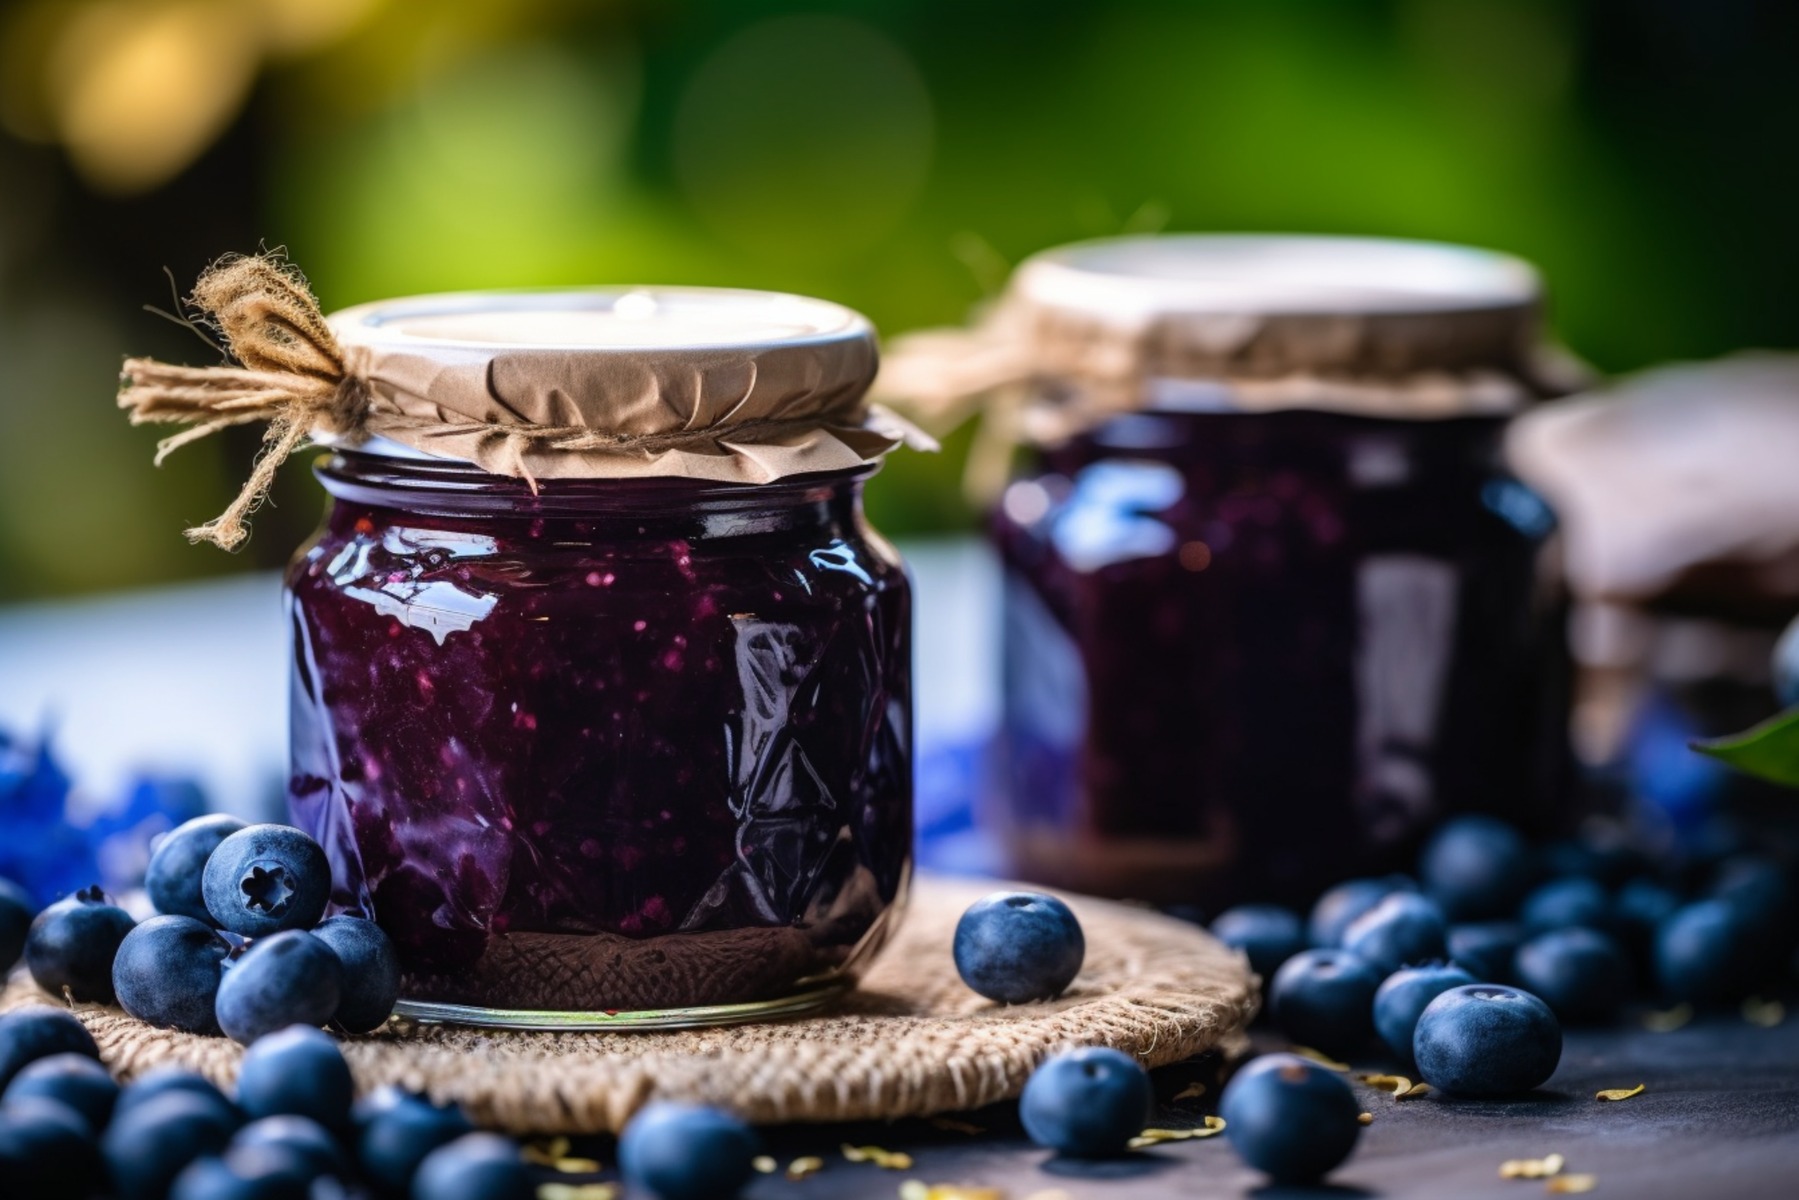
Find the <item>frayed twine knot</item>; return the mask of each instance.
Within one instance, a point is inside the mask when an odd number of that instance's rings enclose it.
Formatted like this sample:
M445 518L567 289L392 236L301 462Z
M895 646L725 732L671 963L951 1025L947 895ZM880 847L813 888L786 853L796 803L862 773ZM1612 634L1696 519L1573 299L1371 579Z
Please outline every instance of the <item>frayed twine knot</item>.
M240 366L187 367L137 357L124 361L118 402L133 424L180 423L191 427L158 443L158 465L175 449L231 426L267 421L264 448L240 493L217 518L186 531L189 541L207 541L227 550L236 549L248 535L246 519L265 500L280 465L314 433L353 437L361 431L369 409L368 385L348 370L345 358L302 274L275 254L221 257L201 275L186 303L223 337L225 349Z
M277 254L222 257L203 273L185 303L198 319L174 318L198 330L202 324L219 333L228 364L193 368L137 358L125 360L118 401L133 423L175 423L189 427L159 443L158 462L183 445L232 426L265 421L264 448L239 494L218 518L186 531L189 538L234 550L248 535L246 519L264 501L280 465L311 438L347 446L385 437L429 453L436 448L539 490L533 467L549 461L556 476L606 478L642 475L647 463L668 476L758 482L877 458L902 442L932 449L935 444L903 421L866 404L862 366L872 366L872 343L857 349L866 332L850 330L834 359L803 343L785 348L785 357L760 355L753 345L721 368L674 371L667 395L653 362L619 383L600 370L565 372L565 355L524 355L526 382L514 397L494 394L491 363L478 379L445 370L426 379L351 336L347 349L332 332L302 275ZM746 464L723 475L712 468L721 459ZM659 398L655 405L642 402L646 387Z

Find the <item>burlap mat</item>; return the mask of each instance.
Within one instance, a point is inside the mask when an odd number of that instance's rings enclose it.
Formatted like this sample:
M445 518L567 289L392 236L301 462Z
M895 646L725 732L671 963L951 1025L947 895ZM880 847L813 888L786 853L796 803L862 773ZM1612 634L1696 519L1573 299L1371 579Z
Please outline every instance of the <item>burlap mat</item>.
M654 1097L721 1103L757 1123L880 1119L971 1109L1017 1095L1034 1065L1053 1049L1067 1044L1103 1044L1125 1050L1152 1067L1182 1060L1234 1039L1255 1009L1253 980L1243 960L1197 927L1142 909L1078 896L1066 897L1083 924L1087 942L1086 966L1069 993L1054 1002L1005 1007L983 1000L960 983L950 954L954 923L967 905L999 884L923 877L915 888L909 917L857 991L822 1016L705 1030L637 1033L561 1033L495 1031L394 1021L377 1034L344 1040L361 1089L392 1082L461 1103L482 1124L518 1133L615 1132L636 1109ZM231 1042L153 1029L113 1009L89 1006L79 1011L115 1072L125 1079L170 1061L195 1068L223 1084L234 1078L241 1050ZM46 1000L21 971L0 998L0 1009Z

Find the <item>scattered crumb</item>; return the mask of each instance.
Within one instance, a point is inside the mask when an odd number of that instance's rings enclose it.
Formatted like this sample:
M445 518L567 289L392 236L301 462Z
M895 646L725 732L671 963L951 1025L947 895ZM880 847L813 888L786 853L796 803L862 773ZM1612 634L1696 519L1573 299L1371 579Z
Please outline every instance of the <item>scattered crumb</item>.
M793 1160L787 1168L785 1174L787 1179L794 1181L802 1180L822 1170L825 1164L822 1158L815 1156L803 1156Z
M619 1193L617 1185L610 1183L596 1183L574 1184L552 1182L539 1185L536 1191L537 1200L617 1200Z
M1189 1129L1172 1129L1148 1128L1127 1143L1129 1149L1141 1149L1165 1142L1196 1140L1211 1137L1223 1131L1226 1122L1220 1117L1208 1115L1204 1117L1202 1126Z
M602 1169L598 1161L586 1158L570 1156L571 1144L568 1138L558 1136L526 1143L521 1149L521 1155L526 1161L535 1165L549 1167L563 1173L576 1173L583 1174L596 1173Z
M546 1166L555 1159L568 1154L571 1148L569 1138L558 1136L527 1144L521 1153L527 1160Z
M936 1184L928 1185L918 1180L907 1180L899 1186L899 1200L1003 1200L1003 1193L995 1188L964 1185ZM1042 1197L1066 1196L1058 1191L1038 1194Z
M869 1162L882 1169L895 1170L908 1170L914 1165L911 1156L905 1153L889 1151L877 1146L855 1146L844 1143L840 1148L845 1159L853 1163Z
M1692 1020L1694 1013L1692 1005L1683 1002L1667 1010L1646 1012L1642 1018L1642 1026L1650 1032L1663 1033L1672 1032L1681 1028Z
M1388 1092L1397 1100L1402 1100L1428 1094L1430 1090L1429 1085L1421 1082L1415 1083L1406 1077L1398 1075L1374 1074L1359 1074L1354 1077L1359 1081L1381 1090Z
M1360 1124L1365 1126L1373 1124L1373 1113L1364 1111L1359 1114L1357 1119Z
M1641 1094L1646 1090L1646 1085L1641 1083L1632 1088L1619 1088L1599 1090L1596 1094L1596 1099L1600 1101L1622 1101Z
M1754 1025L1764 1028L1772 1028L1781 1024L1785 1017L1785 1006L1780 1000L1765 1000L1759 997L1752 997L1743 1003L1741 1011L1745 1020Z
M778 1163L772 1156L760 1155L752 1159L752 1167L759 1174L773 1174L778 1168Z
M1499 1166L1499 1177L1503 1179L1540 1179L1558 1176L1565 1165L1565 1157L1558 1153L1553 1153L1541 1159L1529 1159L1507 1160Z
M1414 1084L1405 1076L1381 1074L1364 1074L1354 1076L1357 1080L1376 1088L1397 1095L1410 1090Z
M564 1157L556 1160L552 1165L557 1172L572 1174L590 1174L597 1173L603 1168L598 1160L578 1157Z
M1545 1189L1550 1194L1578 1194L1593 1191L1597 1185L1597 1177L1592 1174L1569 1174L1551 1178L1546 1182Z
M1196 1082L1190 1084L1171 1099L1177 1103L1184 1100L1201 1098L1207 1094L1207 1088L1205 1084Z

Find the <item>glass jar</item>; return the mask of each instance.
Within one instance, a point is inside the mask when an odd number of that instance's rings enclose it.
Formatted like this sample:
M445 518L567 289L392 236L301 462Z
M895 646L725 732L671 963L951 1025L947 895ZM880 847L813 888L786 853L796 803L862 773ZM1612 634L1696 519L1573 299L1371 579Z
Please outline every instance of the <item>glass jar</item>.
M996 785L985 815L1011 873L1047 883L1210 910L1249 899L1304 904L1335 879L1409 867L1421 839L1446 814L1485 810L1539 832L1557 823L1568 769L1566 655L1552 513L1501 461L1510 407L1544 390L1512 368L1535 294L1477 257L1468 283L1461 249L1331 239L1175 238L1093 244L1047 255L1052 272L1020 275L1037 327L1081 363L1141 358L1142 386L1123 400L1115 378L1093 380L1074 368L1039 379L1022 427L1041 427L991 518L1004 569L1004 706Z
M909 588L900 559L864 522L860 495L868 470L747 487L664 480L547 482L540 490L469 467L339 452L317 472L335 500L319 536L297 556L287 576L293 651L291 811L330 852L339 907L377 918L402 953L408 1001L481 1010L594 1013L743 1006L779 1010L852 973L882 942L907 886L911 836Z
M392 936L403 966L400 1012L422 1018L546 1028L694 1025L786 1014L822 1004L851 983L899 918L912 865L910 590L902 560L863 518L862 489L890 442L866 431L852 406L873 373L872 332L833 306L817 321L794 300L751 293L673 293L388 302L423 317L333 319L350 346L361 331L397 356L370 369L375 388L402 377L422 396L457 368L476 382L450 394L522 411L531 396L590 425L552 430L526 478L381 437L337 449L316 471L332 500L321 530L294 560L285 581L292 650L290 810L332 860L335 909L372 917ZM735 413L772 387L760 419L706 441L679 429L624 441L627 417L694 425L682 406ZM824 395L829 417L789 416L791 403ZM445 431L476 451L492 447L454 422Z

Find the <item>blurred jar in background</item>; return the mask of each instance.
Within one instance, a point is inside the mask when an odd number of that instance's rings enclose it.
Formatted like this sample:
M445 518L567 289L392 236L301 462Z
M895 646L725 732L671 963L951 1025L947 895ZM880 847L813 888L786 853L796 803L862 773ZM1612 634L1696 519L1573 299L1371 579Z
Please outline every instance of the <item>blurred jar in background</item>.
M1525 263L1491 253L1431 244L1330 238L1169 236L1086 243L1048 252L1024 263L973 349L1018 378L998 418L1027 449L1023 468L1003 490L990 526L1004 564L1004 710L996 782L984 813L1015 875L1083 890L1213 908L1246 898L1302 901L1340 877L1406 866L1424 834L1447 813L1487 810L1539 831L1557 822L1566 769L1566 656L1551 510L1500 462L1510 416L1554 390L1539 351L1539 279Z
M1616 786L1640 835L1666 857L1703 861L1742 849L1799 851L1799 824L1789 794L1690 751L1691 740L1736 732L1772 715L1777 709L1769 664L1781 630L1799 609L1799 356L1754 351L1711 362L1668 365L1625 378L1604 391L1543 406L1515 424L1509 450L1520 472L1552 499L1565 520L1568 579L1574 599L1572 645L1577 667L1574 743L1583 766Z

